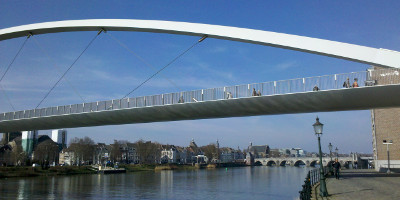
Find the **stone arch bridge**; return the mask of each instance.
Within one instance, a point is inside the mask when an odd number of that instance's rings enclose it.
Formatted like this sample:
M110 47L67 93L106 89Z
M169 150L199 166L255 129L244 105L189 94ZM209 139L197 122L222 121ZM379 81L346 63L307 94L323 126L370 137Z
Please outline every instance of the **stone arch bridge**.
M315 167L315 165L319 164L319 158L317 157L289 157L285 158L257 158L254 160L255 164L267 166L285 166L289 165L292 166L296 166L305 165L309 167ZM353 161L352 157L339 157L338 159L342 166L345 167L352 163ZM327 166L331 161L331 158L327 157L323 157L325 158L322 158L323 166ZM335 158L332 158L333 162Z

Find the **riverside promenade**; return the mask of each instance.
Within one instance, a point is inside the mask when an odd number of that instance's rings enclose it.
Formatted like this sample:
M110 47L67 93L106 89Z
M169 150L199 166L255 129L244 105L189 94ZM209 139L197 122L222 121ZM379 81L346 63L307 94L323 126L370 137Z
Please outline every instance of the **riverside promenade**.
M367 200L371 199L376 200L387 200L400 199L400 173L387 174L385 173L379 173L372 169L356 169L354 170L342 170L340 179L338 180L332 177L326 179L328 194L329 192L329 197L325 198L319 197L319 185L315 187L313 193L317 195L313 195L314 199L344 200L351 200L358 199Z

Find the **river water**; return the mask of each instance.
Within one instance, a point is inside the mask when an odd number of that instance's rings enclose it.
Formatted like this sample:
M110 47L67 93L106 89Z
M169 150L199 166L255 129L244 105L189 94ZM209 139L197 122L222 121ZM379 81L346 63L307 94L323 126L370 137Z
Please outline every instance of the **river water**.
M282 199L289 200L297 199L307 172L311 168L287 167L275 167L260 166L254 167L223 168L207 170L162 171L158 172L140 172L121 174L106 174L60 176L44 177L20 178L0 179L0 199L269 199L278 200Z

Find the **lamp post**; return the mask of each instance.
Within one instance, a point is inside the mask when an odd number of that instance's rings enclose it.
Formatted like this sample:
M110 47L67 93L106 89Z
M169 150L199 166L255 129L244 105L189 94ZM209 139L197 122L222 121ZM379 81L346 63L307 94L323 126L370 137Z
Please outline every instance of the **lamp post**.
M332 173L332 147L333 147L331 143L330 142L328 146L330 153L330 162L329 167L331 175Z
M389 149L389 145L393 144L392 140L388 140L387 142L387 140L383 140L383 144L386 144L387 146L387 154L388 164L388 168L387 173L390 173L390 162Z
M322 197L326 197L328 196L328 192L326 186L325 178L324 174L322 158L322 154L320 140L320 136L322 135L323 125L323 124L319 122L319 118L317 116L316 121L313 125L316 136L317 134L318 140L319 153L320 163L320 196Z
M336 153L336 158L338 161L338 150L340 150L336 147L335 151Z

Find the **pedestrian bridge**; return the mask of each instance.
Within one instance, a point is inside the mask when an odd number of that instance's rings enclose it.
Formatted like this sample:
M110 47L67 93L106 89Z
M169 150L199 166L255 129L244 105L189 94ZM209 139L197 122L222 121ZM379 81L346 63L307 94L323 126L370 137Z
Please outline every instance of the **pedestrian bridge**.
M260 164L264 166L296 166L305 165L308 167L315 167L318 163L319 165L319 158L317 157L290 157L284 158L278 157L280 158L257 158L253 161L257 164ZM342 164L341 165L345 167L353 161L352 157L338 157L338 161ZM323 166L327 166L332 163L331 158L327 157L322 157Z
M400 107L400 81L398 68L380 70L357 72L305 78L240 85L156 95L112 100L35 109L4 113L0 113L0 132L7 132L33 130L40 130L108 125L157 122L200 119L282 114L320 112L355 110L362 110L376 108ZM358 79L359 87L353 88L343 88L343 81ZM380 82L393 84L385 85L379 85ZM319 91L313 91L316 85Z
M216 118L283 114L355 110L362 110L376 108L400 107L400 83L399 79L400 57L399 52L301 36L257 30L233 27L182 22L175 22L148 20L98 19L96 20L77 20L41 23L8 28L0 30L0 41L27 36L20 49L24 46L26 41L32 36L43 34L74 31L98 31L97 35L90 41L88 45L64 73L35 109L0 113L0 132L7 132L95 126L140 123ZM394 68L390 69L331 75L270 82L240 85L156 95L77 104L56 106L45 108L38 108L41 104L100 33L108 31L133 31L176 34L203 37L181 55L206 38L212 38L242 42L288 49L353 61L376 66ZM357 78L360 87L350 88L343 88L342 84L348 77L351 82ZM13 62L18 55L19 51L7 68L0 79L4 78ZM151 76L148 80L165 68L168 64Z

